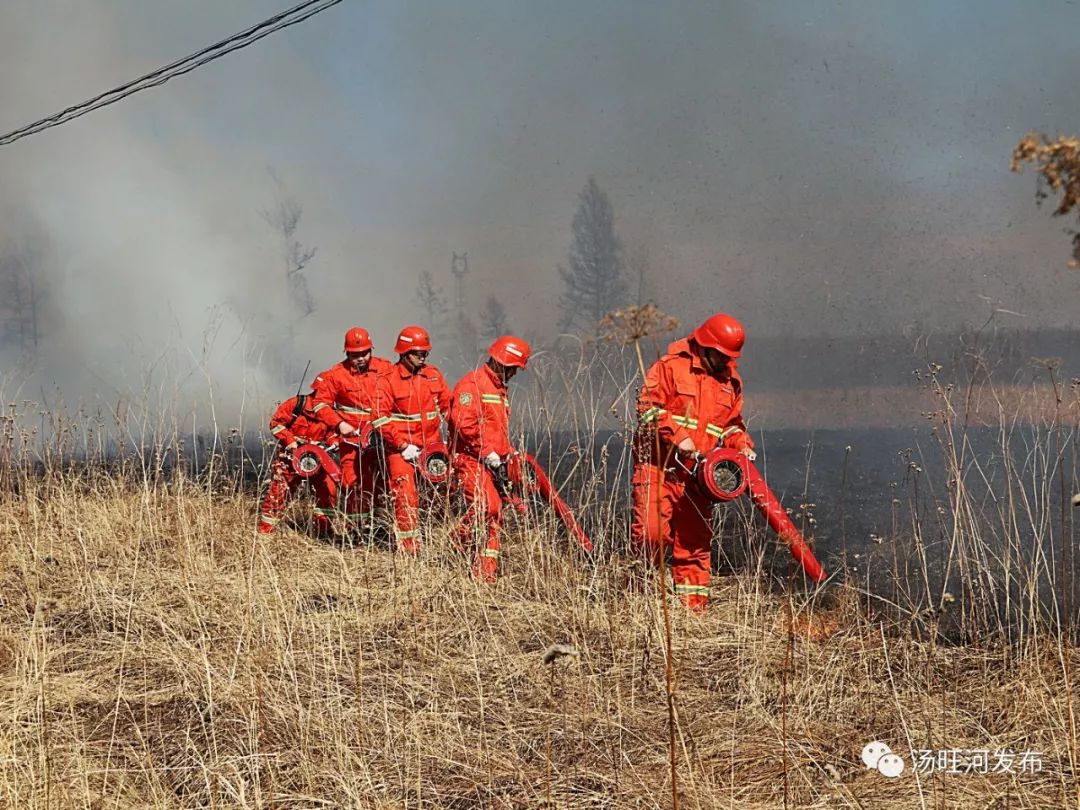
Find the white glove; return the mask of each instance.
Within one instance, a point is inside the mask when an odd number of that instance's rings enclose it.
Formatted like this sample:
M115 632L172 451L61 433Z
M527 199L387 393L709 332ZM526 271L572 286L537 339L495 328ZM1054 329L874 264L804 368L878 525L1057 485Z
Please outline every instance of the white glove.
M419 447L409 443L401 452L402 457L406 462L411 462L419 458L421 451Z
M692 457L696 455L697 451L696 445L691 437L685 437L677 446L677 450L682 454L688 457Z
M746 448L741 451L744 456L751 462L755 461L758 455L752 449Z
M495 452L493 451L484 458L485 465L492 469L496 469L502 465L502 458Z

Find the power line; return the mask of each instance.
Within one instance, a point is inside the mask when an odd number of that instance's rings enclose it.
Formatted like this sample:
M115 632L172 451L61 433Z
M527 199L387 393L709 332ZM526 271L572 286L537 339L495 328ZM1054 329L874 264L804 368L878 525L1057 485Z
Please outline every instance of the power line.
M247 29L142 76L54 114L0 136L0 147L67 122L93 111L115 103L138 92L163 84L171 79L188 73L231 52L244 48L273 33L304 21L342 2L342 0L307 0L296 6L273 16Z

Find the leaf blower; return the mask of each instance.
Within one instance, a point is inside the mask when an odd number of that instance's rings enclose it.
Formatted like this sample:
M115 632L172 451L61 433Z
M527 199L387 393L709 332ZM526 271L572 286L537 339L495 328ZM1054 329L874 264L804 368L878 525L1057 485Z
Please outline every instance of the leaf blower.
M520 511L524 511L524 505L514 492L515 485L529 492L534 492L551 507L570 534L587 553L594 549L591 540L577 521L572 511L559 494L542 467L531 453L515 453L508 457L503 465L495 472L496 486L505 499L509 500Z
M445 443L438 441L430 443L423 448L417 462L417 467L420 474L429 484L438 485L446 483L450 476L451 468L449 451Z
M342 437L327 445L311 442L300 445L291 452L291 464L295 473L302 478L310 478L323 471L338 485L341 481L341 466L332 454L342 444L354 447L361 451L371 448L374 432L370 423L365 423L358 432Z
M341 469L338 463L322 445L313 442L309 442L299 446L292 451L291 458L292 469L301 478L310 478L323 471L336 483L340 483L341 477Z

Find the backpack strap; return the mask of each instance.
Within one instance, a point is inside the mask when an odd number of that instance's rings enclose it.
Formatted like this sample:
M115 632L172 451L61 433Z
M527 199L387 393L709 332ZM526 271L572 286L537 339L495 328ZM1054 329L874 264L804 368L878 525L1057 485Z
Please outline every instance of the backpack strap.
M285 428L291 429L297 420L303 415L309 395L301 394L296 396L296 403L292 411L292 416Z

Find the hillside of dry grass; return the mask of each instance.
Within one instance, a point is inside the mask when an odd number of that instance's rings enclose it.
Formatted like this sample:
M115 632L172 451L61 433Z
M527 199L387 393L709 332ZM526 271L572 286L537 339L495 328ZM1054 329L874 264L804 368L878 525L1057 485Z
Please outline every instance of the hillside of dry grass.
M256 536L251 497L210 493L180 477L168 484L69 474L31 482L0 502L0 762L0 806L15 808L277 808L671 807L662 625L656 588L618 557L587 566L542 524L512 528L505 544L504 576L495 588L477 585L437 533L420 559L406 559L374 546L339 548L285 528L273 536ZM748 570L716 580L714 606L702 619L673 609L678 794L684 808L864 807L869 808L1066 807L1077 802L1073 679L1080 656L1045 633L1030 632L1020 644L949 648L903 624L881 624L854 592L835 584L823 609L803 595L771 592L759 570ZM910 749L1041 751L1041 773L916 775L910 765ZM858 754L869 740L882 739L909 759L909 769L894 781L863 767ZM544 653L555 642L576 652L544 664Z

